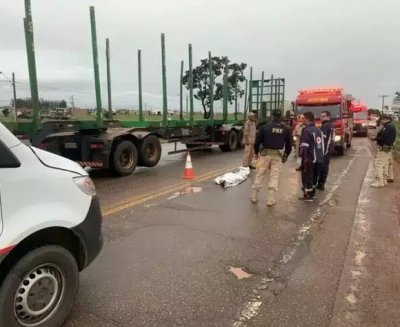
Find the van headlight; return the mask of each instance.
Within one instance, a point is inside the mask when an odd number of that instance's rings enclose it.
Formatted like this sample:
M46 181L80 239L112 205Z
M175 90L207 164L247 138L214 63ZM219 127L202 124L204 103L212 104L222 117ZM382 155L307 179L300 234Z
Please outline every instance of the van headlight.
M87 195L91 196L95 196L96 194L95 186L91 178L87 176L82 176L78 177L74 177L73 180L74 184L84 193Z
M341 141L342 137L343 136L337 135L335 135L334 138L334 142L338 142Z

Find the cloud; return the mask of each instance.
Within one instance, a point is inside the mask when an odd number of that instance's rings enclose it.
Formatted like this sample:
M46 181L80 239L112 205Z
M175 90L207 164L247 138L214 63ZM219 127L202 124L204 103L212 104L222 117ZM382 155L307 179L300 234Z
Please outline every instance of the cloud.
M245 62L254 67L255 77L260 78L262 70L268 75L285 77L287 82L287 98L293 99L299 88L314 86L344 85L355 97L364 99L369 106L380 107L379 93L391 94L400 89L399 80L400 72L397 57L400 52L400 40L396 34L400 27L400 21L397 16L400 8L400 2L393 0L378 2L374 0L230 0L149 0L145 1L119 0L76 0L62 1L42 0L32 2L36 48L37 68L41 97L58 98L69 98L73 93L76 104L83 106L94 106L93 68L90 37L89 6L96 5L101 78L103 95L105 100L105 37L111 38L113 102L116 106L137 106L137 49L143 49L143 85L147 104L161 109L161 71L160 32L166 33L167 51L168 92L171 107L178 107L180 61L184 59L187 70L187 43L193 43L195 63L206 56L210 49L214 55L227 55L234 61ZM0 38L0 70L10 75L13 71L21 83L27 83L28 76L22 20L24 13L23 1L2 0L0 30L5 31ZM0 83L0 100L2 104L13 96L10 89ZM29 96L29 88L24 84L18 84L18 95Z

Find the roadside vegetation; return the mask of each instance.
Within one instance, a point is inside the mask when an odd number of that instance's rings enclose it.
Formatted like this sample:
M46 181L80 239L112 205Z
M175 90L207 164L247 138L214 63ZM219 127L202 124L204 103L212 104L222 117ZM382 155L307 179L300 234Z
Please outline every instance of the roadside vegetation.
M397 137L395 147L395 151L399 157L400 155L400 121L399 121L395 123L397 131Z

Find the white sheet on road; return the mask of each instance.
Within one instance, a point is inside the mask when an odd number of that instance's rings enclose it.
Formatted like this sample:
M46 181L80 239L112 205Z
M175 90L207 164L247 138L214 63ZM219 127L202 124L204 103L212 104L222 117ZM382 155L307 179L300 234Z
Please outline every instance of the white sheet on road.
M238 169L232 172L229 172L223 175L218 177L215 179L215 183L220 185L224 187L225 188L233 187L242 183L249 177L250 173L250 168L248 167L239 167Z

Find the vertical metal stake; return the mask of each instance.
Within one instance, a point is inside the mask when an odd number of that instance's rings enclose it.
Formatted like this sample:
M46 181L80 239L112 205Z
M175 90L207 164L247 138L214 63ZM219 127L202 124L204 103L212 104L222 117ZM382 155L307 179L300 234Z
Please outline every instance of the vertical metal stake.
M194 108L193 89L193 60L192 55L193 57L192 50L192 44L189 44L189 90L190 110L190 121L193 125L194 117Z
M39 130L40 126L40 106L38 89L36 67L36 65L34 39L33 25L31 4L30 0L25 0L25 13L24 24L26 44L27 52L28 64L31 95L33 106L33 131Z
M254 68L250 67L250 74L249 91L249 99L248 112L252 111L252 106L253 96L252 92L253 80L253 69ZM247 111L244 118L246 121L247 117Z
M167 84L166 69L165 40L165 35L163 32L161 35L162 61L162 75L163 95L163 127L167 127L168 122L167 118L168 112L167 91Z
M212 58L211 51L209 51L209 92L210 112L210 118L213 122L214 118L214 105L213 107L214 101L214 76Z
M235 88L235 118L234 118L236 122L238 119L238 98L237 100L238 96L238 86L236 83Z
M260 115L262 119L265 119L266 117L266 110L264 110L263 103L264 96L263 98L264 92L264 82L265 76L264 71L262 71L261 82L261 95L260 102L261 106L260 107L260 111L258 112L262 113Z
M107 82L108 102L108 108L109 120L112 120L113 118L112 102L111 87L111 77L110 58L110 43L109 38L106 38L106 53L107 73Z
M98 60L97 35L96 28L95 7L91 5L90 10L91 27L92 45L93 58L94 70L95 83L96 103L96 122L97 128L102 128L103 123L102 110L101 94L99 69Z
M180 120L181 120L185 119L183 117L183 82L184 66L184 62L182 59L181 63L180 80Z
M228 82L227 69L225 68L223 79L223 118L224 122L226 122L228 117Z

